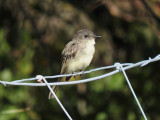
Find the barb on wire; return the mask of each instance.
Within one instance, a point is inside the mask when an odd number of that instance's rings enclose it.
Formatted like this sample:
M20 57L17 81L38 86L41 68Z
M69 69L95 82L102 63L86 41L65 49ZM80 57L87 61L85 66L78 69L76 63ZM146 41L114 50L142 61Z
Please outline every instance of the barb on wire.
M150 63L152 59L149 57L149 61L148 59L143 65L142 63L141 67L145 66Z
M0 84L3 84L4 86L9 85L29 86L47 86L56 99L58 103L61 107L70 120L72 119L59 100L53 91L50 86L53 85L67 85L83 83L97 80L113 75L121 71L122 71L126 79L130 89L141 111L145 120L147 120L147 119L143 110L141 106L133 89L125 72L125 70L127 70L138 66L142 67L146 65L147 65L152 62L159 61L160 59L160 54L153 58L149 58L148 60L144 60L136 63L125 63L121 64L119 63L115 63L114 65L102 67L98 68L83 72L83 74L91 73L92 72L106 69L117 68L111 72L105 74L90 78L81 80L74 81L62 82L56 82L48 83L46 80L46 79L53 78L65 77L77 75L82 74L82 72L81 72L74 74L57 75L53 76L38 76L34 78L25 79L17 80L10 82L4 81L0 81ZM29 81L35 80L39 79L40 79L44 81L46 83L30 83L29 82ZM29 83L27 83L22 83L24 82L28 82Z
M154 58L153 59L149 57L148 61L147 59L146 62L143 62L145 63L141 65L141 67L145 66L152 62L154 62L158 60L160 60L160 54L158 55Z
M0 79L0 84L1 84L5 86L7 85L2 81Z
M51 82L47 84L51 85L63 85L78 84L92 81L101 79L115 74L119 72L120 72L120 71L116 69L117 70L113 70L113 71L99 76L86 79L79 80L75 81L59 82ZM28 82L26 81L38 80L35 78L31 78L27 79L17 80L10 82L4 81L0 81L1 84L8 85L26 86L36 86L40 87L45 86L47 85L44 83L30 83ZM160 54L158 55L154 58L153 59L145 60L135 63L126 63L120 64L123 66L124 70L127 70L138 66L142 66L141 67L148 64L152 62L159 61L160 59ZM111 66L107 66L98 68L83 72L83 74L91 73L91 72L107 69L115 68L118 66L112 65ZM72 74L57 75L51 76L44 76L45 79L57 78L61 77L65 77L77 75L82 74L82 72L78 72L80 73ZM28 83L23 83L26 82Z

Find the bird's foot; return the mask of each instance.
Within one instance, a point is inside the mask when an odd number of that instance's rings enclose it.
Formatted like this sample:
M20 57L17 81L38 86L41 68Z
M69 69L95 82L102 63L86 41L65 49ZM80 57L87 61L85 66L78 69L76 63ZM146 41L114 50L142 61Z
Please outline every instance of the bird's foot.
M83 77L85 76L84 72L86 72L81 70L79 71L83 73L79 75L81 76L80 77L84 78Z

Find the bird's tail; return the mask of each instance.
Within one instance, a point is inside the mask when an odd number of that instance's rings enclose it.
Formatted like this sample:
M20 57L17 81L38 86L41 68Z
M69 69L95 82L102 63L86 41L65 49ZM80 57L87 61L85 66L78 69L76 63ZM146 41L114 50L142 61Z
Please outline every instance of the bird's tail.
M52 90L53 90L55 94L57 91L58 86L52 86ZM48 98L48 99L53 98L55 97L53 95L50 91Z
M69 81L80 80L81 78L81 76L79 75L75 76L73 76L66 78L67 77L63 77L58 79L57 82L64 81ZM57 91L58 85L54 86L52 86L52 90L56 93ZM53 94L50 92L48 98L49 99L54 98Z
M58 86L57 84L56 86L52 86L52 89L54 92L56 94ZM63 81L67 78L64 77L62 78L60 78L56 81L58 82ZM54 98L53 94L50 92L48 98L49 99Z

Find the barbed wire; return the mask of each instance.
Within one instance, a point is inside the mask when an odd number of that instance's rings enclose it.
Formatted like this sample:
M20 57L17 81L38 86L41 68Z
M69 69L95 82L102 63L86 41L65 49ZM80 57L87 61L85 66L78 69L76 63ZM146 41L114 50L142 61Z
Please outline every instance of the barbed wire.
M42 87L47 86L48 88L51 92L58 103L61 107L62 109L70 120L72 120L71 116L68 113L65 109L63 105L62 105L60 101L54 92L51 88L50 86L59 85L65 85L78 84L82 83L89 82L101 79L115 74L122 71L132 93L135 99L142 114L145 120L147 120L147 118L142 108L134 91L130 83L126 73L125 74L125 70L127 70L138 66L142 67L148 65L148 64L153 62L158 61L160 60L160 54L153 58L148 57L150 58L148 60L144 60L136 63L125 63L119 64L121 63L116 63L113 65L102 67L101 67L87 71L75 73L76 74L67 74L61 75L47 76L37 75L36 77L32 78L18 80L10 81L12 82L5 81L1 81L0 79L0 84L3 84L4 86L8 85L25 86L35 86ZM61 82L51 82L49 83L45 80L47 79L51 79L55 78L64 77L74 76L82 74L86 74L97 71L101 70L105 70L106 69L116 69L108 73L94 77L86 79L79 80L75 81ZM34 81L35 80L42 80L45 82L43 83L30 83L30 81Z

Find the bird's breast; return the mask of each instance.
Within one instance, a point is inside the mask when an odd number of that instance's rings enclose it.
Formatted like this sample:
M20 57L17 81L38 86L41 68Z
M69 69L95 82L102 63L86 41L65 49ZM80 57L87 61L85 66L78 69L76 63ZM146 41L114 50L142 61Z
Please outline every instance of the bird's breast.
M82 44L81 49L78 50L76 55L75 58L70 61L68 67L69 65L68 72L68 73L75 72L77 72L81 70L85 70L86 68L87 67L88 67L93 57L95 50L94 44L86 44L84 47Z

